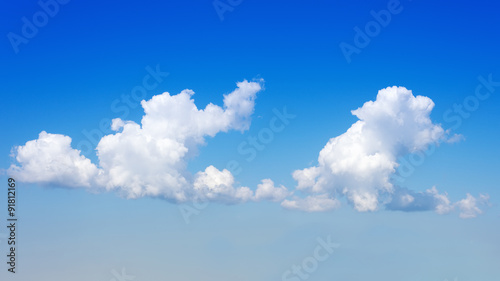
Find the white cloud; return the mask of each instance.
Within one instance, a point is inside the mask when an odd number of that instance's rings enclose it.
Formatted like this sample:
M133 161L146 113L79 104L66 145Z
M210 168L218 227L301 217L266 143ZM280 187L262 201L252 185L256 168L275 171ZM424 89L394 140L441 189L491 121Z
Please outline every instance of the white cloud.
M480 214L482 214L483 211L478 207L478 204L487 204L489 199L489 195L486 195L480 194L479 199L475 198L475 197L468 193L467 194L466 198L461 200L456 203L456 206L459 208L460 212L459 217L465 219L469 218L473 218Z
M264 179L261 184L258 184L254 199L258 201L263 200L267 200L276 202L281 201L287 197L291 194L288 190L287 188L282 185L278 186L280 187L275 187L273 181L269 179Z
M445 214L458 209L462 218L474 217L483 212L478 205L487 204L489 196L481 195L477 199L468 193L466 198L452 204L446 193L439 193L435 187L422 192L416 192L393 186L391 176L398 166L397 159L406 154L425 150L430 144L442 141L453 142L463 139L461 135L448 136L441 126L432 122L429 116L435 104L428 97L416 96L404 87L391 87L380 90L375 101L369 101L351 113L359 118L345 133L331 139L319 153L318 165L293 172L293 177L297 182L297 189L306 194L305 198L295 197L288 199L293 193L282 185L276 186L271 179L263 179L254 192L249 187L236 187L233 175L227 169L219 170L212 165L194 175L187 171L188 160L196 155L197 147L204 144L206 137L214 137L217 133L232 130L244 131L249 128L257 94L261 89L261 83L244 81L238 83L234 91L224 96L222 107L209 103L204 109L198 109L193 100L194 91L185 90L175 96L165 92L141 103L145 113L140 123L115 118L110 128L116 132L103 137L97 145L98 166L71 147L71 137L41 132L39 138L13 149L17 164L12 165L7 172L21 181L75 188L114 191L128 198L148 196L159 197L178 202L200 199L228 203L265 200L279 202L286 208L311 212L337 209L341 204L337 197L342 196L359 211L375 211L383 204L387 210L414 211L432 210L440 214Z
M461 134L448 137L450 131L444 131L440 124L434 124L429 117L435 103L429 98L422 96L414 96L411 91L403 87L389 87L379 91L376 100L367 102L361 107L351 112L359 119L344 134L330 139L319 154L317 166L294 171L293 176L297 183L297 189L313 195L318 194L327 194L331 199L341 194L359 211L376 211L383 203L388 210L415 211L432 210L439 214L446 214L457 208L461 209L460 217L464 218L476 216L482 212L476 205L476 199L469 195L461 201L453 203L449 200L447 193L439 193L435 187L423 192L415 192L407 189L394 187L390 179L399 165L397 159L404 155L426 150L432 143L447 142L452 143L465 139ZM285 207L298 208L299 198L294 201L283 201ZM383 202L388 196L392 199L388 202ZM306 209L315 208L308 204ZM308 203L314 203L310 199Z
M344 194L357 211L373 211L378 208L380 194L394 192L390 177L398 166L397 158L405 154L425 150L429 144L445 139L445 133L439 124L433 124L429 116L434 105L431 99L423 96L414 96L411 91L403 87L390 87L379 91L376 100L367 102L360 108L353 110L352 114L359 118L345 133L337 137L332 138L320 152L317 166L295 171L292 176L298 181L297 188L310 193Z
M367 190L350 190L346 187L343 192L351 203L353 204L355 209L360 212L373 211L377 210L378 206L378 196L376 192L372 192Z
M455 134L453 135L446 140L447 143L455 143L465 140L465 137L463 135L459 134Z
M426 193L431 195L434 200L436 213L440 214L444 214L448 213L453 210L453 206L450 201L447 193L441 194L437 191L436 187L432 187L432 188L426 191Z
M25 145L14 148L14 153L16 161L22 164L21 166L11 165L8 172L18 180L24 182L46 184L56 184L60 186L75 187L91 187L99 173L97 167L88 159L81 155L79 151L71 148L71 137L55 134L50 134L42 131L37 140L28 141Z
M244 81L238 83L234 91L224 96L223 107L210 103L203 109L197 108L192 98L194 91L186 90L173 96L168 93L154 96L148 101L141 102L145 112L140 124L115 118L111 127L116 133L104 136L97 145L99 169L76 150L71 148L69 137L42 132L38 140L30 141L15 150L17 165L11 165L9 172L16 175L20 180L56 185L76 187L85 187L96 186L106 190L116 191L128 198L135 198L145 196L157 196L180 202L200 196L200 190L215 200L228 200L231 196L235 200L245 201L251 198L253 194L249 188L233 189L234 179L228 170L219 171L213 165L193 177L186 169L188 158L194 155L198 146L204 143L206 137L214 137L217 133L232 130L248 130L254 108L256 95L261 89L261 83Z
M198 172L195 177L194 188L198 197L205 199L230 203L237 202L243 202L252 198L253 192L247 187L241 187L236 189L233 187L234 181L233 175L227 170L220 171L213 166L209 166L202 172Z
M439 193L435 186L423 192L416 192L403 188L397 188L392 197L390 202L385 205L388 210L396 210L408 212L417 211L434 211L439 214L446 214L451 212L456 209L460 210L459 217L462 218L471 218L475 217L483 212L479 207L479 205L488 205L489 195L480 194L478 199L470 194L466 194L466 198L454 203L451 202L447 193ZM411 201L407 199L411 197Z
M323 194L319 195L314 195L303 198L296 197L292 200L284 200L281 204L284 208L304 211L311 212L319 212L326 211L339 208L341 204L340 201L334 198L330 198L328 194Z

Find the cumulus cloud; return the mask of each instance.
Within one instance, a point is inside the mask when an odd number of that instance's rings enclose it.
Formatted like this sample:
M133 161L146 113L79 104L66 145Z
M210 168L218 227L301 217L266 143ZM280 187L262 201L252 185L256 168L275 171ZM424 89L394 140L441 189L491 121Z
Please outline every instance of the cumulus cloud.
M195 93L190 90L185 90L174 96L166 92L141 102L145 113L140 123L118 119L113 120L111 127L116 133L104 136L97 145L98 167L71 147L71 137L42 132L37 140L29 141L23 146L16 147L14 153L17 164L11 165L8 172L23 181L74 187L96 187L110 191L115 191L128 198L136 198L144 196L162 197L174 201L180 202L201 196L215 200L228 201L245 201L252 198L253 193L248 187L233 188L234 180L230 172L226 170L220 171L211 166L193 176L187 170L187 160L194 155L198 146L204 144L206 137L214 137L217 133L232 130L244 131L249 128L257 94L263 88L259 82L238 82L234 91L224 96L222 107L210 103L203 109L198 109L192 97Z
M258 201L263 200L273 201L276 202L281 201L287 197L291 194L288 190L287 188L282 185L278 187L275 186L273 181L269 179L265 179L257 186L257 190L256 190L254 199Z
M173 199L177 201L185 201L194 195L191 185L193 180L186 170L187 159L196 151L196 147L204 143L205 137L214 137L217 133L232 130L247 130L250 124L250 117L254 109L256 95L261 89L260 83L243 81L237 84L238 88L231 93L224 96L224 106L222 107L210 103L203 109L198 109L192 98L194 92L190 90L185 90L175 96L165 93L153 97L148 101L140 102L145 112L140 125L134 122L117 119L113 120L112 128L118 133L105 136L101 139L97 147L99 162L103 170L103 175L106 189L122 191L127 197L134 198L145 196L160 196ZM206 173L213 173L214 169L207 169Z
M393 186L389 178L398 166L397 158L402 155L424 150L432 143L437 142L445 138L446 134L441 126L433 123L429 117L434 104L430 98L422 96L414 96L411 91L403 87L390 87L379 91L376 100L367 102L361 107L351 112L360 119L355 123L342 135L332 138L320 152L317 166L295 171L292 176L298 183L296 188L315 194L320 193L343 194L357 211L375 211L379 205L379 194L384 193L393 193Z
M19 166L13 165L8 170L10 175L23 182L46 184L57 184L61 186L74 187L84 187L89 188L95 181L100 172L96 166L88 159L81 155L79 151L71 148L71 138L67 136L52 134L42 131L37 140L28 141L25 145L14 148L15 161L23 164Z
M230 203L236 201L246 201L252 198L253 192L247 187L233 188L234 178L232 174L227 170L220 171L213 166L209 166L202 172L197 172L194 183L194 189L197 193L196 195L202 199L206 199L214 201L228 202Z
M38 138L12 150L16 162L7 171L21 181L50 185L97 190L114 191L128 198L137 198L145 196L159 197L176 202L207 200L228 203L266 200L280 203L284 208L312 212L336 209L341 205L339 198L343 197L358 211L374 211L385 205L386 210L413 211L423 211L432 210L441 215L458 209L462 218L470 218L482 213L480 206L487 204L489 197L481 194L478 198L468 194L465 199L452 203L446 193L441 193L434 187L423 192L417 192L392 185L391 178L398 167L397 159L404 155L424 151L432 144L442 142L455 142L464 139L461 135L450 136L439 124L433 123L429 116L435 104L429 97L415 96L404 87L389 87L379 91L375 101L369 101L351 113L359 119L345 133L330 139L319 154L317 165L293 172L299 194L305 194L303 199L282 185L276 186L271 179L263 179L254 192L248 187L236 185L233 175L226 169L220 170L211 165L193 175L187 171L188 160L195 156L199 146L205 144L205 139L230 130L244 131L249 128L257 94L263 88L259 82L238 82L236 90L223 96L223 106L211 104L200 110L195 104L192 90L185 90L174 96L166 92L141 102L145 114L140 123L117 118L112 121L111 128L115 133L104 136L97 145L98 164L94 164L71 147L71 137L41 132Z
M422 96L414 96L411 91L403 87L389 87L379 91L375 101L369 101L351 113L359 119L347 131L339 136L331 138L319 154L318 165L294 171L293 176L297 183L297 189L312 195L304 199L286 200L281 204L288 208L311 210L324 210L323 206L311 206L316 202L310 198L319 194L324 198L336 198L342 195L358 211L374 211L383 206L388 210L413 211L423 211L432 210L439 214L446 214L458 208L462 218L473 217L481 213L475 198L469 194L465 199L455 203L451 203L447 193L441 193L434 187L423 192L417 192L394 186L391 177L399 166L397 159L405 155L424 151L432 144L443 142L451 143L463 140L463 135L451 135L438 124L433 123L430 117L434 104L430 98ZM485 196L481 195L481 202L487 201ZM382 199L390 197L389 202Z

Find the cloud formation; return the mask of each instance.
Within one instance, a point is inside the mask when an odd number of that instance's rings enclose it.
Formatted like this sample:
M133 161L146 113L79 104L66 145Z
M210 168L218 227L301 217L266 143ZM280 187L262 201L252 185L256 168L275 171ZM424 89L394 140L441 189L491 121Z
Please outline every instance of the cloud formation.
M429 116L435 104L429 97L415 96L404 87L389 87L379 91L376 99L351 112L359 119L344 134L331 138L319 154L317 165L293 172L293 177L297 182L296 190L303 197L281 185L277 187L271 179L263 179L254 191L247 186L235 186L235 178L227 169L219 170L211 165L193 175L187 171L188 160L196 155L197 148L205 143L205 139L230 130L246 131L249 127L257 93L263 89L259 82L245 81L237 83L237 89L223 97L223 107L209 103L204 109L198 109L194 102L192 90L185 90L174 96L166 92L140 102L145 112L140 124L118 118L113 120L111 128L115 133L104 136L97 145L98 165L94 164L77 150L71 147L71 137L42 131L38 138L14 149L16 162L7 171L21 181L74 188L84 188L94 191L114 191L127 198L137 198L147 196L163 198L175 202L207 200L225 203L236 203L267 200L280 203L283 208L312 212L332 210L340 207L342 197L357 210L361 212L378 210L382 206L387 210L411 212L432 210L439 214L445 214L458 209L462 218L471 218L483 213L479 206L488 204L488 195L481 195L477 198L469 194L465 199L452 203L446 193L441 193L434 187L423 192L418 192L395 186L391 179L399 165L397 159L404 155L424 151L432 144L458 141L463 138L457 135L450 137L441 125L433 123Z
M12 164L7 173L16 177L19 181L32 183L51 184L75 188L80 187L90 188L99 174L98 168L88 159L81 155L79 151L71 148L71 138L67 136L56 134L50 134L42 131L37 140L28 141L24 146L16 147L14 150L16 161L22 165L18 166Z
M344 194L358 211L373 211L377 209L379 204L378 199L379 193L393 192L393 186L390 180L390 175L394 173L398 165L397 160L399 156L418 151L425 150L429 144L439 141L445 137L445 132L441 126L432 122L429 116L434 105L430 98L422 96L413 96L412 92L403 87L391 87L380 90L375 101L366 102L362 107L351 112L360 119L355 123L342 135L332 138L320 152L318 160L320 165L293 172L293 177L298 183L298 189L314 193L323 193Z
M468 193L465 199L463 199L459 201L455 204L460 211L460 215L459 213L460 218L473 218L480 214L484 212L480 209L479 209L478 205L488 205L489 197L489 195L481 194L480 193L479 198L475 198L475 197Z
M226 169L220 171L213 166L209 166L202 172L198 172L195 177L194 188L196 195L202 199L214 201L229 202L238 201L245 202L253 198L253 192L247 187L233 188L234 180L234 176Z
M254 199L253 192L247 187L233 188L234 178L228 170L218 170L212 165L192 176L186 169L187 160L195 154L198 146L204 144L206 137L214 137L217 133L232 130L244 131L249 128L257 94L262 88L261 83L244 81L238 83L234 91L224 96L222 107L210 103L203 109L198 109L192 98L194 91L185 90L174 96L166 92L141 103L145 113L140 124L118 118L113 120L111 127L116 133L104 136L97 145L98 167L71 147L71 137L41 132L37 140L29 141L23 146L15 148L15 158L19 165L12 165L8 172L25 182L89 188L100 190L115 191L128 198L136 198L146 196L160 197L181 203L199 197L225 202L239 202ZM259 190L257 198L274 200L283 196L283 189L279 188L276 192L272 188L265 191Z
M391 181L391 177L395 172L398 165L397 159L404 155L424 151L433 143L458 141L459 137L455 136L449 138L441 125L433 123L429 116L435 104L430 98L422 96L414 96L411 91L403 87L394 86L383 89L379 91L375 101L368 101L361 107L350 112L359 119L346 132L339 136L331 138L319 154L318 165L293 172L293 177L297 182L297 189L313 196L323 196L320 198L335 198L344 196L351 205L358 211L375 211L386 203L381 200L382 196L393 195L393 200L387 204L386 208L392 210L434 210L439 213L447 213L454 208L445 194L439 194L435 188L422 192L417 193L404 189L396 189ZM323 205L313 206L316 201L309 196L304 199L298 199L282 202L283 207L307 210L324 210ZM472 207L472 199L464 199L462 213L468 213L475 214L480 213Z
M447 214L458 208L460 218L473 218L484 212L478 207L488 205L489 195L479 194L479 197L477 198L468 193L467 194L465 199L452 203L448 197L448 193L439 193L436 187L432 187L424 192L417 192L409 190L405 188L396 188L395 192L392 194L391 199L385 206L387 210L392 210L408 212L419 211L434 211L439 214Z
M290 195L291 195L291 191L290 193L287 188L282 185L278 187L275 186L273 181L270 179L265 179L257 186L257 190L256 190L254 199L257 201L263 200L267 200L277 202L281 201Z
M440 194L435 186L423 192L417 192L404 188L395 188L395 190L391 197L391 200L384 206L389 210L396 210L408 212L417 211L426 211L433 210L440 214L445 214L450 212L453 208L451 201L448 198L448 194L444 193Z

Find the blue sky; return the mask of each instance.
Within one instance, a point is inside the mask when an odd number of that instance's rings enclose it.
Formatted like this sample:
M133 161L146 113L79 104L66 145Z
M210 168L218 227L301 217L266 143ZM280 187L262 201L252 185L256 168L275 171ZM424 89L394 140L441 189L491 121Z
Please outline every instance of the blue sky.
M100 137L126 131L126 125L111 131L110 119L119 118L140 124L144 113L139 100L131 98L128 106L125 101L146 79L149 87L144 94L145 101L168 91L172 97L187 88L196 92L191 97L199 110L211 103L228 111L212 120L227 120L228 124L215 128L207 124L202 138L188 130L186 143L179 132L168 130L169 138L187 146L190 154L178 164L165 163L167 168L187 174L188 188L205 182L198 172L228 177L220 172L231 163L242 169L229 171L233 180L229 197L214 197L186 222L180 210L184 206L192 207L191 198L181 203L166 193L111 184L112 180L91 179L87 187L78 186L79 173L52 177L38 164L39 170L22 170L18 180L18 271L15 276L2 265L1 280L112 280L123 269L136 280L394 280L492 280L499 275L499 222L497 170L500 151L497 146L500 135L500 86L489 89L480 80L500 81L497 4L488 1L443 3L428 1L319 1L314 3L295 1L218 1L156 1L103 3L96 1L57 3L58 10L23 43L11 43L12 34L23 36L24 16L29 22L44 9L35 0L9 3L1 18L2 100L1 181L7 184L7 169L12 165L23 166L10 155L44 131L62 137L53 139L53 148L64 147L64 136L72 137L71 149L77 149L106 174L95 152ZM303 212L283 203L283 199L300 205L301 199L317 195L306 187L300 190L294 171L320 166L317 157L331 138L342 136L359 119L350 112L371 101L401 109L418 95L426 96L435 104L423 129L442 128L444 133L426 142L427 146L439 141L439 146L401 180L389 179L396 191L384 192L351 176L324 173L328 209L323 212ZM293 117L249 162L237 147L272 127L270 122L285 108ZM402 195L428 200L446 194L449 210L438 213L436 201L422 211L391 211L384 202L404 190L414 192ZM346 59L339 45L343 43L356 47L356 26L363 30L375 19L371 11L377 12L395 10L385 25L371 35L368 43ZM320 239L329 238L340 245L306 277L284 273L312 257ZM359 211L366 206L335 186L339 181L356 192L359 185L378 195L376 210ZM254 193L265 178L273 180L275 194L266 200L243 199L233 191L246 186ZM410 160L408 153L392 153L391 143L413 130L407 129L381 135L379 147L400 164ZM384 104L377 99L378 90L398 85L412 91L413 96L400 88L395 94L409 98L399 103ZM468 192L482 212L464 220L463 210ZM223 96L231 94L238 102L253 101L251 113L224 103ZM370 130L389 127L365 108ZM127 149L111 146L107 156L110 163L129 153ZM33 153L25 161L44 164L50 156ZM0 231L2 260L7 250L5 230ZM458 117L454 105L464 105L468 117ZM489 97L479 100L475 91L480 84ZM235 4L219 15L214 5ZM279 186L285 186L288 197L278 200ZM0 206L6 210L6 192L0 193ZM142 181L153 181L145 168ZM371 170L353 175L381 174ZM183 111L174 120L186 120ZM478 101L476 108L464 103ZM427 192L435 185L438 193ZM152 125L152 133L161 129ZM211 165L217 170L204 170Z

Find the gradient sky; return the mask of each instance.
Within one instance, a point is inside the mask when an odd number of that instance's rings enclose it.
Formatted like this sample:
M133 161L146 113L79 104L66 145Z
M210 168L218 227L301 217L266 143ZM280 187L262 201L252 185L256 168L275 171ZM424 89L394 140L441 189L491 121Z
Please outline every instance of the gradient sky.
M11 2L2 12L0 29L4 39L0 40L2 89L1 110L0 168L6 169L16 161L10 156L14 147L38 138L40 131L71 136L73 148L85 141L92 143L92 150L82 150L83 155L96 162L95 143L88 139L86 132L112 133L109 124L100 130L100 121L118 118L139 122L144 112L137 101L126 112L113 110L113 105L143 81L148 67L170 73L145 95L147 99L167 91L173 95L192 88L196 105L201 109L211 102L222 107L222 96L234 90L238 81L264 79L265 90L258 92L250 129L242 133L235 130L209 137L187 167L193 174L212 164L221 170L233 159L242 169L234 176L237 184L255 189L262 179L269 178L293 191L296 184L291 173L317 164L319 152L331 138L342 134L358 119L350 113L376 97L379 90L391 86L404 86L415 94L429 97L435 104L431 117L433 122L464 138L457 143L443 143L398 185L421 193L434 186L455 202L471 195L488 194L490 199L476 218L461 219L457 210L443 215L431 211L413 212L390 211L358 212L343 198L341 208L324 212L304 212L286 209L274 202L257 202L229 205L212 202L186 223L177 204L156 198L125 199L112 192L93 194L81 189L19 182L18 187L18 273L12 277L3 261L0 270L1 280L118 280L112 273L124 270L136 280L282 280L283 273L313 254L318 238L329 237L340 245L306 280L451 280L470 281L494 280L500 276L500 244L498 240L500 225L498 170L500 127L500 86L458 125L445 116L447 111L474 95L480 76L500 82L499 5L488 1L442 3L434 1L401 1L399 11L348 63L339 46L343 42L354 45L355 27L363 29L373 18L370 12L386 9L391 1L272 1L243 1L219 17L212 1L123 1L110 3L72 1L59 5L59 11L16 51L9 40L9 33L22 34L23 16L30 20L43 8L35 1ZM237 150L238 145L268 127L275 109L284 108L296 116L251 162ZM6 260L5 226L0 231L0 260ZM2 226L7 216L6 191L0 193ZM7 186L7 174L2 172L0 181Z

